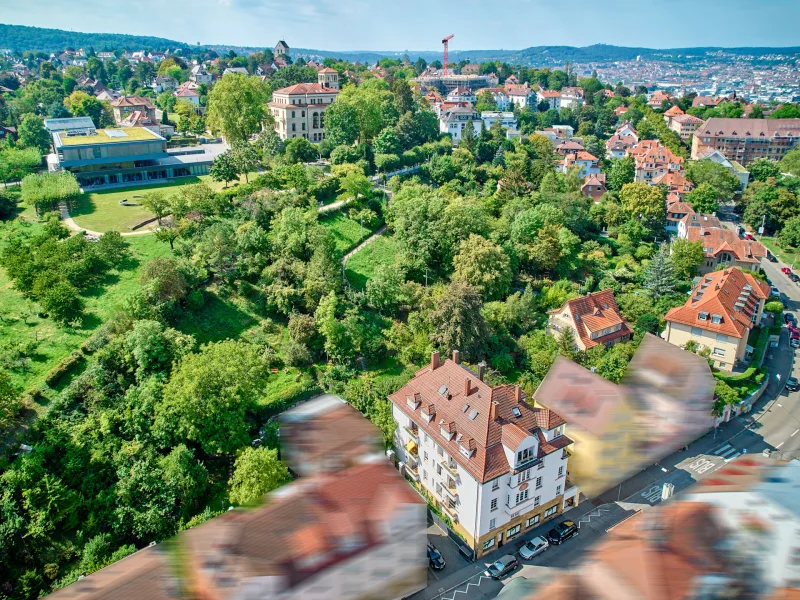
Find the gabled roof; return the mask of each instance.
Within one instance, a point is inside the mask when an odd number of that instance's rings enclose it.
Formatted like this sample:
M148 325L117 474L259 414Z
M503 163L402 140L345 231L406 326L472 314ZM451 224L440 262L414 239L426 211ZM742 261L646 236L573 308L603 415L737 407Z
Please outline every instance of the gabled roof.
M677 117L685 114L683 110L678 106L674 105L664 113L664 116L673 117Z
M582 187L591 185L598 186L605 186L606 182L606 173L593 173L588 175L587 175L583 182Z
M552 429L564 423L560 416L548 409L532 407L524 401L524 393L515 385L490 386L461 364L448 359L433 368L434 363L418 371L413 379L388 397L396 407L410 417L456 461L479 482L488 481L508 472L510 468L503 449L503 443L518 444L525 436L536 435L540 429ZM566 436L560 436L545 446L539 445L540 457L572 443ZM459 437L474 441L474 454L468 459L460 451ZM430 410L432 404L435 411L429 423L421 414L422 409ZM456 434L450 440L442 435L441 428ZM415 408L409 405L409 400L421 403ZM466 380L469 380L469 394L466 393Z
M147 98L135 96L128 96L124 95L110 102L113 107L136 107L143 106L149 109L155 109L155 107L149 99Z
M800 118L786 119L752 119L730 118L709 118L697 131L696 135L750 138L768 138L793 136L800 137Z
M689 187L689 189L694 188L690 181L686 179L682 173L674 170L669 170L653 179L653 185L665 184L669 189Z
M666 321L679 323L716 333L721 333L742 339L753 326L751 317L757 310L760 299L769 298L769 285L736 268L729 268L711 273L703 277L683 306L671 309L665 316Z
M318 83L300 83L273 91L273 94L294 95L317 94L338 94L338 90L325 87Z
M630 326L622 317L617 306L612 289L606 289L601 291L593 293L567 301L562 307L549 311L548 314L557 314L569 308L574 328L586 348L590 348L598 344L605 343L632 334L632 330ZM621 325L620 330L592 340L589 332L597 332L616 325Z
M767 256L767 249L759 241L741 239L734 231L723 227L692 227L687 230L687 239L691 241L700 241L707 256L717 256L721 253L726 251L734 255L738 261L756 264L763 258Z

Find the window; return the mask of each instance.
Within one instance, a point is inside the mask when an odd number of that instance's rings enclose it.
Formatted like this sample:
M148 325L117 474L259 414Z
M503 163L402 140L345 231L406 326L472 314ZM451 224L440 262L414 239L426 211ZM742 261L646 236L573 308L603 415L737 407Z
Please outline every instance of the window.
M712 315L712 323L715 324L720 324L721 322L722 317L719 315L716 314Z
M307 124L303 123L301 125L302 130L305 131L306 127L306 125Z
M715 347L713 351L713 354L716 356L725 356L725 350L721 348L717 348Z
M537 489L541 488L542 486L542 477L537 477L535 483Z
M544 463L543 461L539 463L537 469L540 470L544 468Z
M558 470L558 478L562 477L564 473L564 467L562 466L560 466Z
M495 539L493 536L492 538L486 541L483 545L483 549L485 550L493 547L495 543Z
M492 491L495 491L499 489L499 479L497 479L493 481L492 486Z
M497 499L495 498L496 499L492 499L490 503L490 510L493 511L497 509Z
M534 499L534 507L535 507L539 506L540 502L540 496L536 496Z
M556 496L561 495L562 490L562 486L560 485L559 484L556 488Z
M427 462L429 457L428 458L428 453L426 450L424 453L424 461Z
M530 527L539 523L540 517L540 515L536 515L532 517L526 520L526 528Z
M518 483L521 483L529 480L530 478L530 469L528 469L519 474Z
M444 454L442 447L437 445L436 450L437 448L437 453L439 456L443 456Z
M489 528L490 530L495 528L496 526L496 519L491 519L489 523ZM486 547L485 545L484 547Z
M515 497L515 504L518 504L528 499L529 489L525 490L517 493Z
M442 467L441 465L437 465L436 471L438 475L442 476Z
M728 336L724 334L718 333L716 336L716 341L724 343L728 343Z
M533 458L533 448L527 448L527 449L517 452L517 462L520 463L529 460Z
M701 328L693 327L691 329L691 335L696 336L701 336L703 335L703 331Z
M507 539L512 537L521 531L521 525L517 525L507 530L506 535Z
M295 116L295 111L291 111L291 117L294 118L295 118L296 114Z
M544 511L544 518L546 518L556 513L557 511L557 506L554 506Z
M427 472L424 470L422 471L423 479L425 480L429 479L428 478Z

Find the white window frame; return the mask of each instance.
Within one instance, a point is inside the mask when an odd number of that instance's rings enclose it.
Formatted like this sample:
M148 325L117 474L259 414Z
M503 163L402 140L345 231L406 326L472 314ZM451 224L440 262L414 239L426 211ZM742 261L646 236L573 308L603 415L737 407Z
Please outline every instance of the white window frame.
M528 518L526 522L526 528L528 528L539 523L540 519L540 515L537 514L532 517Z
M513 527L509 528L506 532L506 539L510 539L520 533L521 529L521 524L518 524Z

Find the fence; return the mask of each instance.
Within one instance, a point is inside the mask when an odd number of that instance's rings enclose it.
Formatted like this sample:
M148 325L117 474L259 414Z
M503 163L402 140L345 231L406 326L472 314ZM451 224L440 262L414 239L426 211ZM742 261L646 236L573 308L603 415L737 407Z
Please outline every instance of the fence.
M421 168L422 164L418 164L400 169L395 171L384 173L380 173L376 175L369 177L369 180L374 183L382 179L387 180L392 177L396 175L400 175L415 171Z
M468 546L464 540L460 537L437 515L433 512L429 505L428 510L428 516L429 520L438 526L443 531L447 532L448 537L458 546L460 552L465 558L471 562L475 560L475 552Z

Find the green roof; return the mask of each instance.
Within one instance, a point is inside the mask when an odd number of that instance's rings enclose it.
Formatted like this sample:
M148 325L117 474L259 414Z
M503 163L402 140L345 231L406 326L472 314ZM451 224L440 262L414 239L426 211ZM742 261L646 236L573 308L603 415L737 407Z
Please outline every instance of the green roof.
M60 142L62 146L71 146L105 144L122 143L135 141L158 140L163 139L148 129L140 127L131 127L122 129L98 129L95 135L82 135L68 136L61 132L57 133Z
M746 172L746 170L741 164L734 160L730 160L731 163L735 170L739 171L738 172L742 173Z

